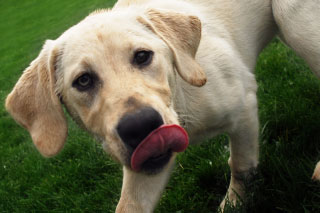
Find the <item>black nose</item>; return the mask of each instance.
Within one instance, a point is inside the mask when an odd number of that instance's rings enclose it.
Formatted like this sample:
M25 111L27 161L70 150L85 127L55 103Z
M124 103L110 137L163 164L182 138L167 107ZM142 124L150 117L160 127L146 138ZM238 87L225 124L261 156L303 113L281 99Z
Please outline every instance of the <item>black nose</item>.
M117 127L117 131L119 135L122 140L127 146L133 150L141 143L144 138L155 129L162 125L163 121L161 115L154 109L150 107L144 107L132 113L125 114L121 119Z

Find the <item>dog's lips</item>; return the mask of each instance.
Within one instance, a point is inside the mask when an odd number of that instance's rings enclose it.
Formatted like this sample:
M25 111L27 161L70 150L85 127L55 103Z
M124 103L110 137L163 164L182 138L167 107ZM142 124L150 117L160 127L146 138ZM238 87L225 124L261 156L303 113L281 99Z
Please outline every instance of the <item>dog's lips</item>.
M138 146L133 153L131 157L131 168L135 171L139 172L142 168L143 163L150 159L156 158L169 152L181 152L185 150L189 144L188 140L188 136L185 130L181 126L173 124L174 125L163 125L156 129L151 132Z

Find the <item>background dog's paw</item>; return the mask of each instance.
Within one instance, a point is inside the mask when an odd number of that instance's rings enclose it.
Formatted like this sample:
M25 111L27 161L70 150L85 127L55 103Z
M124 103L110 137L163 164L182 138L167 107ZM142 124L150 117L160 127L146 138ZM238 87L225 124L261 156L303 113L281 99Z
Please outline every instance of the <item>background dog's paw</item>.
M320 161L319 161L316 166L314 170L314 172L312 176L312 180L316 181L320 181Z

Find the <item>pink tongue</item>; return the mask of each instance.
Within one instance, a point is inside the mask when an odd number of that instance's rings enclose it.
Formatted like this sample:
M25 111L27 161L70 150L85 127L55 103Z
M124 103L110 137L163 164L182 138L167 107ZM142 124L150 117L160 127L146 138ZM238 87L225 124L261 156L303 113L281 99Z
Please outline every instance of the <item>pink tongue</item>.
M134 171L140 171L142 164L150 158L159 156L166 153L170 150L173 152L182 152L187 148L188 144L188 136L185 130L181 127L177 125L173 124L174 125L163 125L151 132L138 146L133 153L131 159L131 166Z

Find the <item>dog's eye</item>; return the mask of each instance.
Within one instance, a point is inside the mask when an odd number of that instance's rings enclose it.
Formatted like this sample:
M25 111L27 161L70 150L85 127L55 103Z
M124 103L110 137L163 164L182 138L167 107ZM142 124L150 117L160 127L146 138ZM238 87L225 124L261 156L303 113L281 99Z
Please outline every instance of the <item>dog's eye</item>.
M80 91L84 91L89 89L93 87L94 82L93 77L89 74L85 73L87 74L84 74L79 77L73 82L72 86L76 88Z
M135 64L139 66L145 66L150 64L152 60L153 53L152 51L142 50L140 51L135 52L133 60L133 64Z

